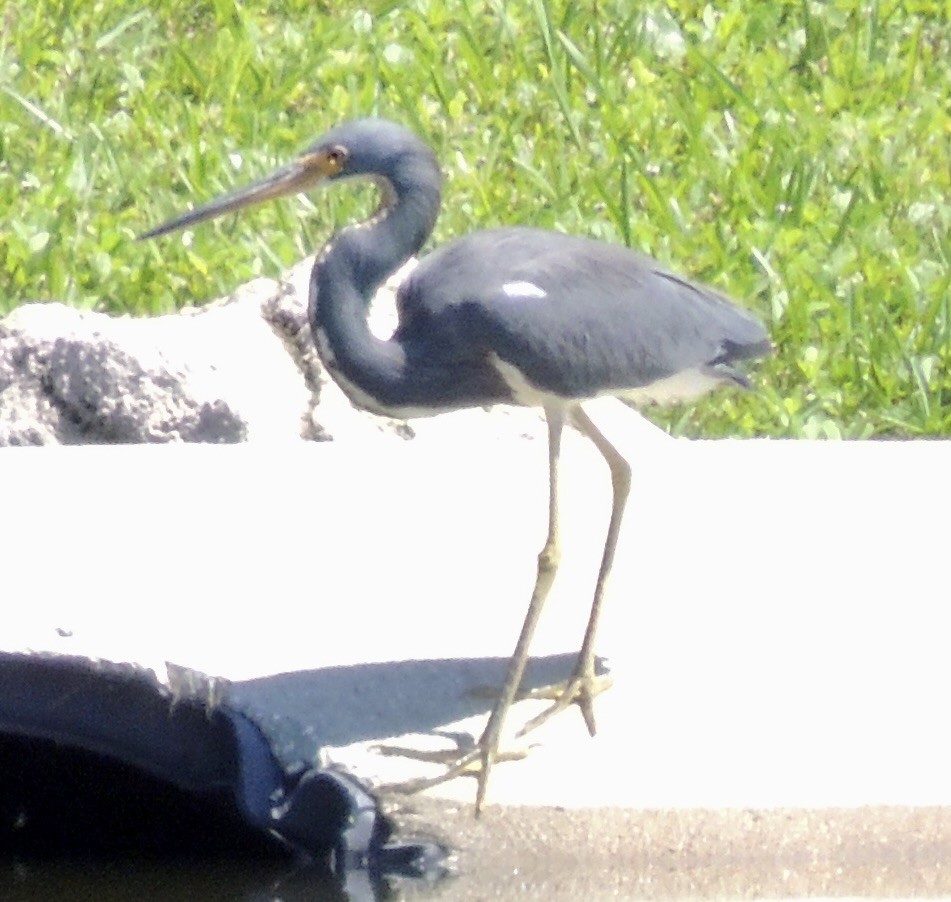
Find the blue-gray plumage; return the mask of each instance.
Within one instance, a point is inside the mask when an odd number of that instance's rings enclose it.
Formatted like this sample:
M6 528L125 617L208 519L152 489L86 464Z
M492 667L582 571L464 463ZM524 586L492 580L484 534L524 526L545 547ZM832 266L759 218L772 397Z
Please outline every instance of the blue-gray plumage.
M742 374L730 365L743 358L763 353L769 347L762 325L719 295L667 272L654 261L623 248L592 240L537 229L501 228L468 235L428 255L399 289L400 325L395 338L410 347L438 345L451 350L450 360L493 353L517 368L536 388L564 398L580 400L604 394L624 394L687 370L700 369L715 379L746 384ZM512 400L503 396L484 399L483 403Z
M428 786L478 767L477 814L483 801L490 768L497 758L502 724L520 684L535 626L560 561L557 494L560 440L564 422L571 422L596 445L610 467L613 490L612 513L586 632L572 677L554 693L555 703L522 729L528 731L571 703L578 703L591 734L595 730L592 699L606 684L594 670L594 637L630 484L630 466L584 413L583 401L610 394L634 405L690 399L721 384L747 385L737 363L769 353L771 346L762 324L721 295L667 271L654 261L620 246L533 228L497 228L461 237L425 257L397 290L399 325L390 340L375 338L367 324L368 304L382 282L425 243L433 228L440 205L441 172L431 150L412 132L387 120L361 119L334 128L272 176L172 220L141 237L153 237L270 198L297 192L315 183L362 176L376 180L381 193L381 208L369 222L340 231L318 256L311 275L309 321L321 360L354 403L373 411L398 416L417 416L500 403L541 406L548 422L550 483L549 529L528 611L498 700L474 749L457 755L451 767L436 779L417 781L411 788Z

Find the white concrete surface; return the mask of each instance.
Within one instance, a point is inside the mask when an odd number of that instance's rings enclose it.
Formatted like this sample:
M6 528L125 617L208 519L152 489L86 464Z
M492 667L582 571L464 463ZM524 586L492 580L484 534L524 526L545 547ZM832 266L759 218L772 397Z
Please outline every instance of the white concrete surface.
M468 687L501 669L514 643L534 576L534 559L544 534L547 489L544 441L508 437L456 440L423 431L413 443L384 438L359 444L17 448L0 450L0 649L32 648L144 661L161 673L165 659L239 681L278 673L279 695L345 750L330 753L368 778L388 778L406 766L365 750L395 734L455 724L477 733ZM577 711L567 712L528 738L537 745L525 761L496 766L489 801L701 807L844 806L867 804L951 805L951 728L947 716L951 603L948 575L951 443L680 442L659 437L623 410L609 427L636 467L634 489L599 643L616 685L598 700L599 735L589 740ZM602 463L574 434L565 448L564 564L533 648L538 656L575 652L580 642L607 514L608 486ZM438 791L470 800L472 782L460 779ZM522 702L511 714L513 727L528 719L535 703Z

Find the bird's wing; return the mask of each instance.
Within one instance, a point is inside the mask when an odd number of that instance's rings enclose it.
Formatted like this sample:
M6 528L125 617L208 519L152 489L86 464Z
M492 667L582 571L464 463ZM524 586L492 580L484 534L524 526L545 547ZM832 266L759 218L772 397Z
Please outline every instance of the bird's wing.
M758 356L770 348L766 332L756 319L713 291L669 273L655 261L618 246L541 230L511 228L472 233L425 258L400 291L400 338L411 340L423 336L451 353L492 353L516 368L536 387L567 397L585 397L602 392L643 386L688 369L725 365L743 357Z

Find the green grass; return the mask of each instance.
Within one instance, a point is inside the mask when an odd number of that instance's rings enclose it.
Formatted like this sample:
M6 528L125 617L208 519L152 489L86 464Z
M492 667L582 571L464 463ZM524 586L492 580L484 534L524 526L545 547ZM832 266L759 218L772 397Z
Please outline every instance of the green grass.
M197 202L263 174L338 120L372 113L409 123L435 145L447 172L444 209L433 241L501 223L529 223L629 244L742 300L767 322L779 353L757 369L758 393L724 393L694 408L651 414L678 434L848 437L941 435L951 433L951 87L951 12L940 0L845 2L730 0L717 4L615 0L368 0L365 11L336 0L111 2L6 0L0 15L0 241L0 313L21 302L47 299L116 312L157 313L215 298L258 274L275 275L323 241L333 228L372 208L372 191L347 189L281 202L192 231L192 237L137 245L134 235Z

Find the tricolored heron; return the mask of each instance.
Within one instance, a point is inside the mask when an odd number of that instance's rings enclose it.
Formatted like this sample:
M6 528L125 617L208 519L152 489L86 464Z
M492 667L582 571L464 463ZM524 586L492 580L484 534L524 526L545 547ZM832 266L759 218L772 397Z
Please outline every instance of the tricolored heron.
M368 304L381 283L424 244L432 230L440 207L441 173L432 150L407 128L378 118L349 121L327 132L288 165L252 185L199 207L141 236L151 238L268 199L299 192L315 183L367 176L379 186L382 204L374 217L338 233L316 258L310 281L309 320L321 360L356 406L401 419L472 407L507 404L542 407L547 422L549 447L549 526L528 608L500 694L475 749L465 752L436 780L419 782L417 789L477 768L476 814L481 808L504 721L522 680L532 635L559 565L558 468L562 427L568 421L591 440L608 464L613 486L613 503L588 623L574 670L554 704L524 727L523 733L574 702L579 705L590 734L596 733L592 699L604 685L595 674L594 638L630 484L630 465L584 412L584 400L611 394L633 404L689 400L721 384L747 385L736 363L768 353L772 348L762 324L719 294L669 272L653 260L619 246L534 228L495 228L464 236L424 257L397 291L399 325L390 340L374 338L367 325Z

